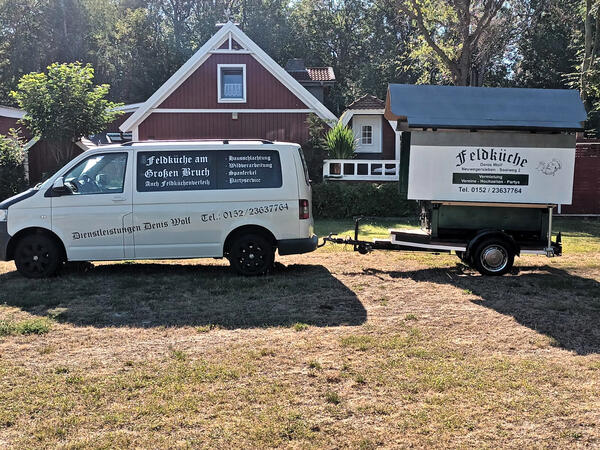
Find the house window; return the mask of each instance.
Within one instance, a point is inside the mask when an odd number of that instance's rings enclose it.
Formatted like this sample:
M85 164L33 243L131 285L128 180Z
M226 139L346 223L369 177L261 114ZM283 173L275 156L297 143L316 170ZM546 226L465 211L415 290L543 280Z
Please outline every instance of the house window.
M364 145L371 145L372 143L372 126L370 125L363 125L361 131L361 144Z
M246 69L245 65L225 64L218 64L218 103L227 103L234 102L242 103L246 102Z

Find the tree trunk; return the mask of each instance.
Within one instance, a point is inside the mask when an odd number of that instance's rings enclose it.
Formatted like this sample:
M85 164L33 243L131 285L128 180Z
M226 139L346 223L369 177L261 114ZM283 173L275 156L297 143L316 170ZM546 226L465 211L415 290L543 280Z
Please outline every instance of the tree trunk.
M588 96L588 88L587 83L588 77L588 73L591 67L593 44L593 27L592 12L593 0L586 0L584 27L584 52L581 71L580 82L580 91L582 100L588 112L592 109L591 101Z

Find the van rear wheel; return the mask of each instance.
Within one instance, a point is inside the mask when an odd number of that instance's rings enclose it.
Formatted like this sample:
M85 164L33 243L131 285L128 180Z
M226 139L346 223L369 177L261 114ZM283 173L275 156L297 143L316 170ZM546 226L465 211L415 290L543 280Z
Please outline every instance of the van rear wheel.
M233 269L239 274L246 276L254 276L263 275L269 272L273 267L275 255L275 248L271 242L261 234L245 234L235 238L231 245L228 258Z
M24 236L17 244L15 250L14 258L15 264L19 273L28 278L44 278L52 276L56 274L60 266L62 259L61 250L54 240L42 234Z

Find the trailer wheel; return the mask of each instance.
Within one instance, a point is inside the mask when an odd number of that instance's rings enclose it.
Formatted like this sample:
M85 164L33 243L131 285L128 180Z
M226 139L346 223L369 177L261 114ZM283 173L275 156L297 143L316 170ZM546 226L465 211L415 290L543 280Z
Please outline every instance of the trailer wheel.
M263 275L269 272L273 268L275 253L275 248L264 235L251 233L252 234L244 234L235 239L232 243L228 258L233 269L239 274L246 276L252 276Z
M473 256L474 267L483 275L498 276L505 274L512 268L514 261L515 253L511 245L504 240L496 238L490 238L483 241L477 248Z

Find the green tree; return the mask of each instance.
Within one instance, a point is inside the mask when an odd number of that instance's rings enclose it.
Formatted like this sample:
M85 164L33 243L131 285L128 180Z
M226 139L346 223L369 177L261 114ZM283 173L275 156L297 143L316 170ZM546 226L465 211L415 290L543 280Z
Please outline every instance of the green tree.
M517 45L519 56L514 69L515 73L515 85L533 88L563 88L567 87L566 75L575 71L575 66L577 58L576 50L572 44L576 38L578 25L580 21L579 8L580 0L532 0L531 5L532 9L531 20L518 39Z
M10 93L26 113L23 122L32 133L48 142L53 153L57 167L67 163L73 156L73 144L79 139L102 131L122 113L113 109L119 105L109 101L105 98L109 90L109 85L93 85L94 71L91 66L78 63L61 64L55 63L47 67L47 72L36 72L25 75L20 80L16 91Z
M16 194L20 192L26 188L25 172L24 167L24 152L21 141L18 136L15 130L10 130L8 135L0 135L0 201Z
M336 75L337 82L330 94L329 105L333 112L338 114L352 101L356 88L353 81L371 51L376 53L376 49L367 48L362 31L367 7L366 3L360 0L342 0L338 1L318 0L301 0L295 5L291 15L291 22L298 35L298 56L304 57L307 64L332 66Z
M399 0L398 6L400 13L411 18L416 30L416 41L413 45L413 56L431 68L435 68L445 79L455 85L482 85L487 71L496 56L505 52L515 33L516 1L509 4L504 0Z

